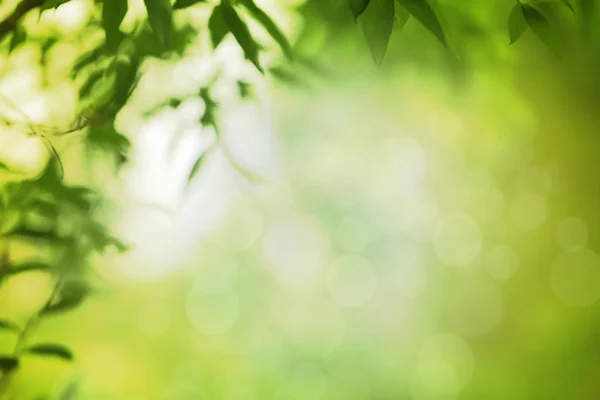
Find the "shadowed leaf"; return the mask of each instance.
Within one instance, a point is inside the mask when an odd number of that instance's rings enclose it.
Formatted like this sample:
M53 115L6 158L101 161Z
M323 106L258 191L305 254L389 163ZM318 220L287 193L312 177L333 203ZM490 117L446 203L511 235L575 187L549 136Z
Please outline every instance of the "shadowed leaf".
M216 49L230 30L223 18L222 7L219 5L214 8L208 23L209 33L210 31L211 42L214 49Z
M243 50L246 58L254 64L258 70L262 73L263 71L259 61L259 47L251 35L247 25L245 24L231 5L227 3L222 3L221 6L222 15L225 22Z
M394 0L372 0L360 18L359 21L363 29L364 35L376 65L380 65L386 52L392 32L395 15L394 8Z
M169 0L143 0L147 11L150 26L157 36L163 48L170 48L173 32L173 22L172 7Z
M370 0L348 0L350 8L351 11L355 21L356 23L358 19L363 13L369 4Z
M240 3L247 9L251 16L259 22L270 35L279 45L288 59L293 60L294 56L292 48L287 38L270 16L255 4L253 0L240 0Z
M515 43L523 34L527 29L528 26L523 14L522 6L520 4L516 4L511 10L509 17L508 24L509 31L510 43L511 44Z
M433 34L434 34L443 45L447 48L447 41L445 35L438 18L434 10L426 0L395 0L403 7Z
M182 9L195 5L199 3L205 3L208 1L204 0L176 0L173 6L173 9L176 10Z
M556 55L560 55L560 46L556 34L546 18L538 10L531 6L523 4L522 7L524 17L528 25L540 40L553 51Z
M0 329L10 330L17 333L21 332L21 330L18 325L11 321L3 319L0 319Z

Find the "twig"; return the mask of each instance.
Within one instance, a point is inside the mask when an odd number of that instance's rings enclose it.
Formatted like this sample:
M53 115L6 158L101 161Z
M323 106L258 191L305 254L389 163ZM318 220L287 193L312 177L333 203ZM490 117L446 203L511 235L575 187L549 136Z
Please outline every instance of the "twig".
M25 14L34 9L41 6L46 0L24 0L18 4L14 11L4 20L0 24L0 42L10 33L15 30L20 21Z

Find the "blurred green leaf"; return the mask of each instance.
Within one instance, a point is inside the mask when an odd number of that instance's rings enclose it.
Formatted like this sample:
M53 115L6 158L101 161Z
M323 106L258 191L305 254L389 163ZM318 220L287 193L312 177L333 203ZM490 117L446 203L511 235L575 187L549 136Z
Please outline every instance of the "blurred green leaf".
M297 74L283 67L273 67L268 70L269 74L278 81L291 87L302 88L306 88L307 86L306 82L300 78Z
M52 315L72 310L82 303L89 292L89 291L82 286L80 289L74 288L72 287L62 290L60 299L56 302L49 305L42 310L41 315Z
M223 2L221 5L221 11L225 22L243 50L246 58L254 64L258 70L262 73L263 71L259 61L259 47L251 35L247 26L234 9L228 2Z
M395 15L394 6L394 0L371 0L368 6L359 19L366 40L376 65L380 65L385 55L391 37Z
M110 49L116 49L121 40L123 35L119 28L128 10L128 4L127 0L103 0L102 13L102 24L105 31L106 40L107 44Z
M569 0L561 0L561 3L568 8L573 12L575 12L575 10L573 6L570 2Z
M157 36L162 46L166 49L170 48L173 31L173 21L172 8L170 0L143 0L147 11L150 26Z
M293 60L294 56L292 48L286 36L269 15L256 5L253 0L238 0L248 11L252 17L260 23L270 35L279 45L288 59Z
M14 238L30 240L42 240L47 241L51 244L63 244L65 240L57 235L55 231L23 227L19 227L15 229L2 235L10 238Z
M192 167L188 176L187 182L189 185L192 181L197 175L204 163L208 155L209 151L205 151L199 156Z
M91 73L83 84L79 90L79 99L83 99L89 96L95 84L103 78L105 74L105 70L98 70Z
M31 354L42 356L58 357L59 358L68 361L73 361L74 357L72 351L65 346L60 344L49 343L40 344L34 345L25 349L25 351Z
M403 7L433 34L434 34L443 45L447 48L447 42L446 37L438 18L434 10L426 0L395 0Z
M555 31L550 25L547 19L535 8L529 5L523 4L522 9L524 17L528 25L540 40L553 51L556 55L560 55L560 46Z
M114 102L117 110L121 108L127 101L135 85L139 64L138 60L132 58L126 61L124 60L118 60L116 64L116 76L114 85Z
M528 26L523 14L523 12L521 4L515 4L511 10L509 17L508 24L509 30L510 44L515 43L523 34L527 29Z
M355 21L356 23L358 19L363 13L369 4L370 0L348 0L351 11Z
M222 41L226 35L230 32L229 28L223 19L222 6L218 5L213 9L210 19L209 17L208 27L210 34L212 46L215 50Z
M4 373L8 372L18 367L19 365L19 361L17 358L13 357L4 356L0 356L0 370Z
M406 23L409 19L410 17L410 13L403 7L398 3L396 3L395 6L395 17L394 28L399 29L403 28Z
M39 262L30 262L28 263L18 264L9 269L6 273L8 276L13 275L34 271L52 271L52 267L47 264Z
M204 0L176 0L173 6L174 11L175 10L182 9L195 5L199 3L205 3L208 1Z
M239 80L235 83L237 83L239 93L241 98L244 99L248 99L252 98L253 94L252 87L250 83L240 80Z
M8 53L10 54L14 50L22 43L26 41L27 37L27 33L24 27L22 26L18 26L20 27L17 27L13 34L10 42L9 47Z
M200 90L198 94L200 98L204 101L205 105L205 111L199 122L204 126L212 126L217 130L216 112L218 105L211 96L209 88L204 87Z
M21 330L19 326L15 323L11 321L3 319L0 319L0 329L10 330L17 333L21 332Z

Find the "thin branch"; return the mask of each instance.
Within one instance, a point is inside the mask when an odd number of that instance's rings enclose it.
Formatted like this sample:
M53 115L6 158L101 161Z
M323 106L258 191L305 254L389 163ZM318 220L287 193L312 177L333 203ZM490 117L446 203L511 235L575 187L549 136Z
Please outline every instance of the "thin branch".
M45 0L25 0L20 2L12 13L5 19L0 23L0 42L10 33L15 30L23 16L32 10L44 4Z

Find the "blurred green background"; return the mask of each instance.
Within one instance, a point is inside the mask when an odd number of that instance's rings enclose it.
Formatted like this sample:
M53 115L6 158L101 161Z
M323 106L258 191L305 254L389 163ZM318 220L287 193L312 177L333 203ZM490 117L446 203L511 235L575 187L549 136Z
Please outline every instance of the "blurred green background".
M132 156L123 173L115 175L107 155L81 156L83 145L76 135L56 139L68 180L95 185L111 199L100 214L119 238L133 245L131 253L99 255L91 260L97 281L103 289L72 312L44 320L33 335L36 340L66 342L76 355L75 363L26 356L5 398L22 399L57 399L71 381L77 383L79 399L279 399L596 399L600 392L600 231L600 141L597 13L588 15L586 40L564 36L565 52L559 59L531 31L509 46L507 20L513 1L437 1L452 51L446 49L414 18L393 33L384 62L376 68L360 28L343 0L259 1L279 21L307 61L302 66L274 63L290 74L283 79L251 72L239 51L197 52L181 60L150 63L137 91L117 118L118 131L132 140ZM65 40L43 55L34 41L0 58L0 91L32 119L59 125L70 119L78 105L66 57L83 51L89 37L77 37L94 5L74 0L41 21L39 38L54 33ZM240 177L222 149L213 153L188 191L184 186L193 158L185 149L207 150L198 142L180 146L174 158L165 157L169 141L188 131L178 121L189 117L176 106L150 116L147 111L170 96L185 96L189 86L203 85L215 64L223 66L222 133L238 163L266 178L256 183ZM46 299L52 285L44 274L32 271L4 281L0 291L0 317L24 319ZM6 128L0 140L0 156L34 170L44 157L43 145ZM256 85L254 98L234 98L228 91L240 76ZM14 346L15 334L0 330L0 350ZM581 16L577 12L564 18L568 26ZM16 180L8 173L0 181ZM41 249L10 250L37 253Z

